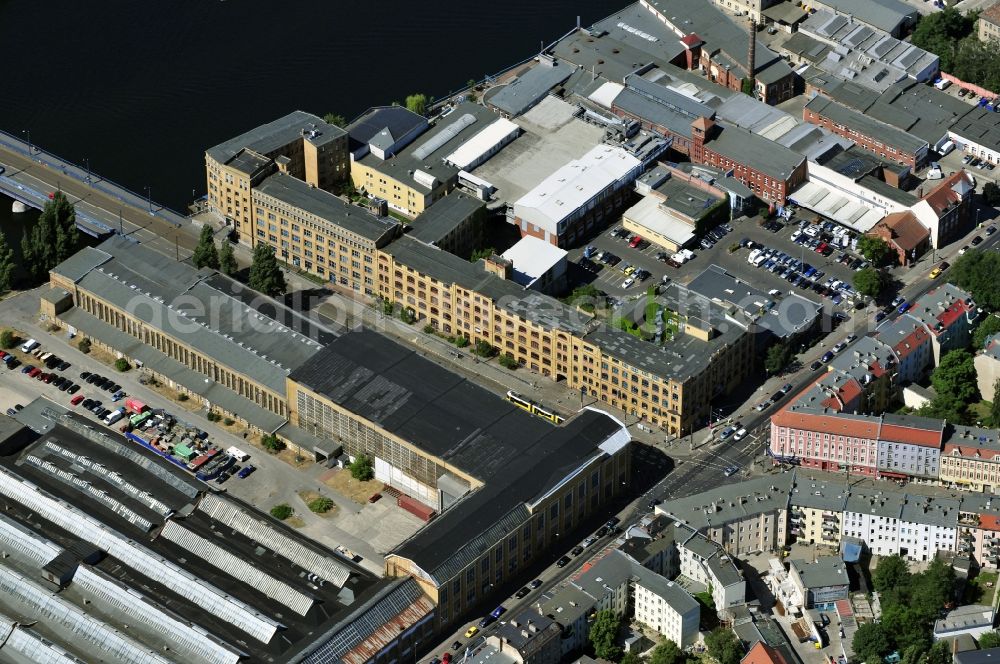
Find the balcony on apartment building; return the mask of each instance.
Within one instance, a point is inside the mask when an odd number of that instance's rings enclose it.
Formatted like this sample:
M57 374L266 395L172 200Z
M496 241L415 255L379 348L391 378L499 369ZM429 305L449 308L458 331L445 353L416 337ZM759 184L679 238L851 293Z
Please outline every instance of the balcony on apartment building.
M824 526L827 522L837 524L835 523L839 523L839 518L836 514L830 513L824 513L823 516Z
M979 526L979 515L974 513L960 513L958 520L959 525L968 526Z

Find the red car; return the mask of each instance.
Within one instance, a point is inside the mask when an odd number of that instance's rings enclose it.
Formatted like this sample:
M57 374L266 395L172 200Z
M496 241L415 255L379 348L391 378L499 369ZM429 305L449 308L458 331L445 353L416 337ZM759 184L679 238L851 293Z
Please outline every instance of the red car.
M71 405L76 406L81 402L83 401L84 397L83 395L79 394L75 396L70 400Z
M635 248L639 246L643 241L640 235L635 235L631 240L629 244L630 248Z
M41 369L36 367L31 370L28 374L29 378L34 378L38 376L41 372Z
M827 243L823 242L824 243L821 243L815 248L815 252L818 253L822 254L828 247Z

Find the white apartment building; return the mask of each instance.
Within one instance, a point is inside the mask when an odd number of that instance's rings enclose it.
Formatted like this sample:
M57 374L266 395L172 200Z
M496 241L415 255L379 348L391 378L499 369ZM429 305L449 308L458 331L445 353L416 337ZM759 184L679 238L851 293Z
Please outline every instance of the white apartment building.
M682 648L693 644L698 638L700 614L700 605L688 593L675 583L642 567L633 567L634 589L634 619L654 629L665 638L673 641Z

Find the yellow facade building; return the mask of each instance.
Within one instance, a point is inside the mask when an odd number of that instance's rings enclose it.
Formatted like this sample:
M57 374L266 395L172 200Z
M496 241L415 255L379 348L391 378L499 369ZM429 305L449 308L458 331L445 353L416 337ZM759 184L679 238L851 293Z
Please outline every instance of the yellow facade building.
M233 224L241 242L253 244L251 203L252 189L272 173L283 172L323 190L332 190L349 176L348 136L345 131L309 113L296 111L270 123L255 128L206 151L207 204Z
M400 234L399 224L391 219L375 216L364 208L347 203L339 197L284 173L277 173L266 178L252 190L253 227L252 244L263 242L274 248L276 255L281 261L326 279L333 288L340 291L370 297L376 294L376 250L387 245Z

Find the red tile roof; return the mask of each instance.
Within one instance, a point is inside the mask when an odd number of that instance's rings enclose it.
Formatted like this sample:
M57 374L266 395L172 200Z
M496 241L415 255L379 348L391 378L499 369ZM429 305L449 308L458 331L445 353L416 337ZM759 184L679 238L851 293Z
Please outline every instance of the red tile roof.
M943 441L943 427L931 430L909 426L883 423L880 433L880 439L885 441L924 446L940 449Z
M740 664L787 664L786 660L780 652L759 640L742 659Z
M984 514L979 515L980 526L982 529L994 531L1000 531L1000 517L994 515Z
M891 231L890 242L905 252L909 252L929 239L930 231L922 225L910 210L888 214L876 228L883 225Z
M923 344L927 342L929 335L923 326L918 325L912 332L894 345L893 348L897 355L901 360L913 352Z
M786 407L771 417L772 423L780 427L786 427L811 431L820 431L857 438L878 439L880 421L876 418L859 418L820 414L812 412L790 412Z
M987 21L996 25L1000 25L1000 2L997 2L981 12L979 16L980 19L986 19Z
M682 44L690 48L697 46L705 42L695 33L690 33L684 37L680 40Z
M939 217L951 204L957 203L961 200L960 196L950 189L955 183L967 176L963 170L959 170L947 178L941 180L937 187L922 198L928 202Z

